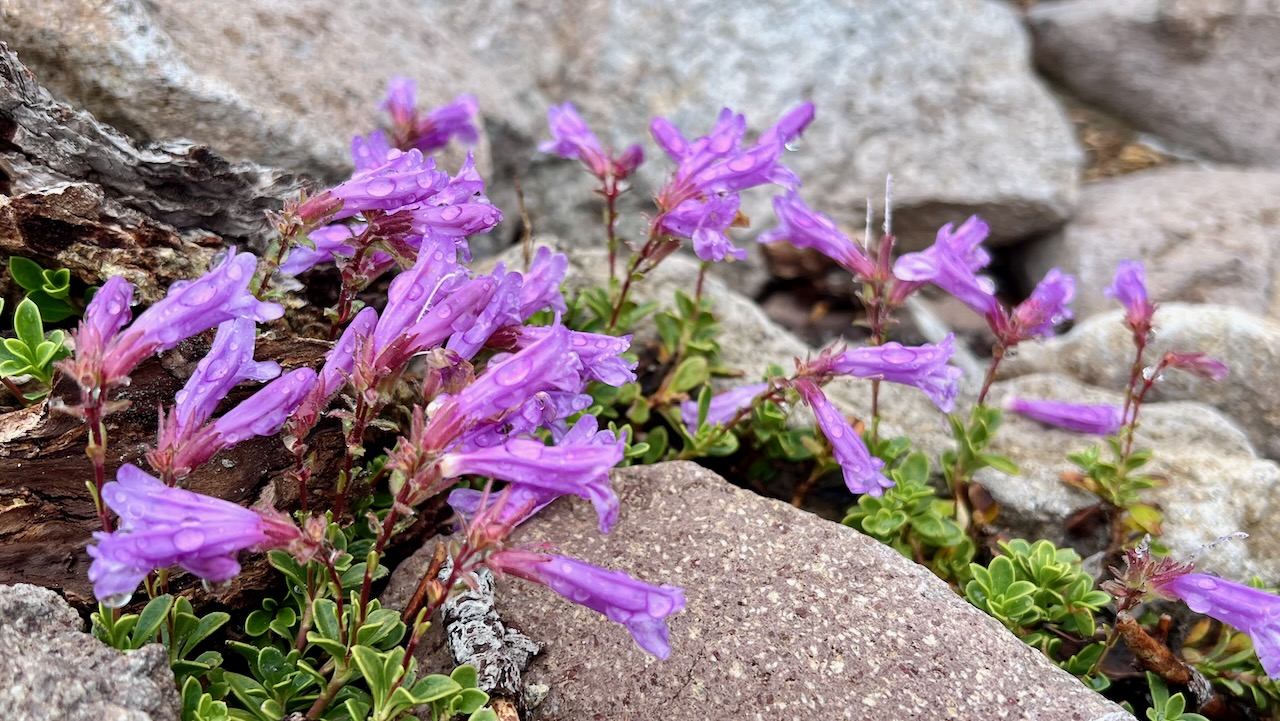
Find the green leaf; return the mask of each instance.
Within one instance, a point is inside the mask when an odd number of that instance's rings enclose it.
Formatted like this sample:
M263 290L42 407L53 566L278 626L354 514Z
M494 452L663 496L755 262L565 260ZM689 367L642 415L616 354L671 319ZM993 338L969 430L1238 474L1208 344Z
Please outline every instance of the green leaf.
M451 710L456 714L464 714L468 715L482 708L489 700L488 694L476 688L465 688L455 696L451 704Z
M421 703L429 703L445 699L461 691L463 687L450 677L439 674L432 674L421 679L413 685L413 696Z
M478 673L476 668L468 664L457 666L449 676L464 689L474 689L478 687Z
M11 276L18 285L28 291L35 291L41 289L44 284L44 270L40 265L29 259L17 256L11 256L9 260L9 271Z
M34 352L44 340L44 331L39 309L29 298L24 300L16 307L13 322L14 328L17 338L32 352L26 357L34 361Z
M173 603L173 595L165 594L150 600L141 613L131 635L131 647L136 649L151 642L161 625L168 616Z
M230 620L230 616L227 612L215 611L201 617L195 627L183 638L181 655L185 657L201 643Z
M492 710L488 708L483 708L473 713L469 716L467 721L499 721L497 714Z
M1002 473L1012 476L1017 476L1020 472L1018 465L1008 458L1002 455L996 454L984 454L979 455L980 462Z
M69 293L70 287L70 270L65 269L47 270L43 271L43 283L40 289L53 298L58 299L65 299Z
M391 692L391 685L395 680L388 671L387 663L390 653L382 652L367 646L356 645L351 648L352 658L359 669L377 705L377 700L387 698Z
M710 380L709 366L706 358L702 356L692 356L682 361L673 373L669 388L674 393L684 393Z
M248 615L244 626L246 634L252 637L256 637L261 636L269 630L272 620L272 614L264 610L260 609L252 612Z
M44 321L50 323L56 323L78 314L77 309L66 301L52 297L42 289L28 293L27 299L31 300L38 308Z

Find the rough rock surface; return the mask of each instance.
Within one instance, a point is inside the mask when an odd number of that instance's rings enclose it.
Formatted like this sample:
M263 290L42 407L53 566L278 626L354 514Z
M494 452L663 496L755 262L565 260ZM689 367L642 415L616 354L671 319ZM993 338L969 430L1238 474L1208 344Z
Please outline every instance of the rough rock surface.
M0 657L0 717L30 721L176 721L180 716L178 695L165 648L154 644L124 655L82 631L83 623L78 614L53 591L26 584L0 587L0 647L7 649Z
M1271 51L1280 39L1280 8L1268 0L1063 0L1039 3L1027 14L1033 32L1036 59L1042 69L1084 100L1122 116L1182 148L1216 160L1271 165L1280 164L1280 121L1273 110L1280 102L1280 89L1273 80L1280 71L1280 56Z
M1226 362L1231 374L1222 381L1212 382L1184 372L1169 370L1148 396L1150 400L1194 400L1214 406L1245 432L1261 457L1280 460L1280 387L1274 380L1280 373L1280 324L1232 307L1170 303L1160 305L1155 315L1156 339L1147 352L1149 366L1166 350L1205 352ZM1120 321L1121 311L1117 310L1090 317L1066 335L1038 345L1020 346L1018 355L1003 366L1004 377L1040 372L1062 372L1090 385L1111 389L1124 389L1133 355L1131 334Z
M1118 261L1141 260L1146 268L1149 294L1159 300L1229 305L1273 317L1280 313L1280 265L1280 174L1264 171L1218 170L1178 167L1145 172L1090 184L1083 187L1077 212L1063 230L1027 248L1023 266L1027 280L1033 283L1054 266L1076 276L1076 297L1072 307L1078 320L1119 305L1102 293L1112 282Z
M1074 201L1080 155L1064 116L1028 68L1026 36L1010 7L988 0L837 3L823 0L789 3L783 11L770 2L738 3L731 13L715 1L649 4L555 2L540 4L536 17L497 1L465 6L433 4L423 14L430 22L455 29L477 58L519 87L539 89L544 103L573 100L593 127L612 128L604 140L620 146L646 138L649 117L660 113L694 136L707 131L724 104L745 113L753 128L761 131L798 100L811 99L818 107L817 120L788 161L805 181L805 196L816 206L859 228L866 196L880 197L886 172L896 176L895 224L908 243L927 241L939 225L979 212L990 221L999 239L1012 239L1054 226L1064 220ZM564 223L564 202L576 203L580 193L556 185L554 197L544 192L530 208ZM540 107L512 122L537 136L545 133ZM670 166L654 151L643 181L657 183ZM771 215L762 199L744 209L755 219ZM544 224L540 229L569 237L580 228Z
M0 194L11 195L47 190L68 183L87 182L101 187L101 196L182 232L197 229L244 241L260 241L269 227L264 211L278 209L285 198L295 195L300 186L292 175L246 162L230 163L204 145L187 142L136 143L91 115L55 100L20 61L11 46L0 43ZM54 241L37 232L31 242L39 251ZM11 20L12 4L0 5L0 21ZM60 17L65 7L34 3ZM124 213L113 206L103 214L119 216ZM43 228L43 235L56 235L56 228ZM161 235L163 231L151 230L150 235Z
M1246 531L1252 538L1246 543L1224 544L1197 559L1198 569L1241 580L1257 574L1270 582L1280 581L1280 532L1273 520L1280 507L1280 465L1257 458L1244 434L1216 410L1199 402L1172 401L1144 405L1136 445L1154 450L1154 460L1145 470L1164 479L1165 483L1144 493L1145 499L1164 509L1164 534L1161 540L1179 557L1186 557L1208 542L1234 531ZM1101 550L1101 546L1091 547L1088 539L1069 537L1062 522L1073 514L1098 502L1092 495L1063 483L1061 474L1078 469L1065 457L1103 442L1095 436L1063 431L1008 413L991 449L1014 458L1021 473L1012 476L986 468L976 478L1002 507L996 526L1014 537L1047 538L1057 543L1069 542L1086 552ZM1058 374L1034 374L996 383L989 399L999 405L1011 396L1039 400L1122 404L1123 394L1085 385Z
M416 3L406 0L368 5L258 0L205 4L170 1L116 0L107 4L82 0L53 4L37 0L8 0L0 8L7 40L52 91L138 139L159 141L186 138L205 143L220 153L338 180L351 169L348 148L352 135L368 133L379 119L377 108L390 76L400 74L417 78L423 104L441 104L478 85L488 90L487 104L499 104L512 85L493 82L485 70L460 51L450 28L418 20Z
M742 110L759 131L801 99L815 100L820 117L791 161L805 180L809 200L857 227L866 195L879 196L887 172L897 176L897 228L906 239L924 242L940 224L980 212L991 222L999 239L1014 239L1055 226L1065 219L1074 201L1080 155L1065 117L1029 68L1027 37L1011 8L994 0L906 0L899 2L807 0L780 11L770 2L739 4L730 12L713 1L641 5L560 1L531 5L495 0L462 5L395 0L373 8L275 0L236 0L209 7L175 1L120 0L106 5L79 0L54 6L37 0L9 0L0 9L10 42L50 88L140 139L190 137L229 155L336 178L349 168L346 150L351 134L369 131L388 75L403 74L419 79L424 104L445 102L461 91L477 94L485 113L499 185L520 174L538 229L577 238L600 217L588 178L570 163L541 156L530 169L535 140L546 136L546 106L573 99L596 128L614 127L603 139L620 145L643 140L656 161L658 153L647 139L648 118L662 113L693 134L706 132L722 104ZM640 208L671 166L652 161L628 203ZM515 217L514 195L507 186L495 192L507 216ZM767 192L745 209L754 218L768 217Z
M546 650L525 673L528 684L549 686L549 694L528 716L540 720L607 717L618 719L704 719L710 707L719 718L906 718L1105 719L1118 721L1131 717L1060 670L961 599L927 571L858 532L733 487L707 470L686 462L615 471L614 482L622 501L620 522L608 536L599 535L591 508L562 498L516 531L518 543L555 543L564 554L628 572L649 582L678 584L685 588L688 606L670 619L672 655L666 662L650 658L635 646L626 629L541 587L511 578L499 582L498 612L509 623L546 642Z

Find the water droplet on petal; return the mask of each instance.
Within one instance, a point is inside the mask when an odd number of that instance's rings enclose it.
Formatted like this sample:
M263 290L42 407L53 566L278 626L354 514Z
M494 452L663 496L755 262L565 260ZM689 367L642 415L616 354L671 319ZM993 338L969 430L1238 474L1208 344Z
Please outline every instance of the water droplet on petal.
M113 594L101 599L99 603L108 608L121 608L128 604L132 597L132 592L121 592L123 593Z
M183 528L176 533L173 538L174 545L180 552L191 552L197 550L204 542L206 537L204 532L194 528Z

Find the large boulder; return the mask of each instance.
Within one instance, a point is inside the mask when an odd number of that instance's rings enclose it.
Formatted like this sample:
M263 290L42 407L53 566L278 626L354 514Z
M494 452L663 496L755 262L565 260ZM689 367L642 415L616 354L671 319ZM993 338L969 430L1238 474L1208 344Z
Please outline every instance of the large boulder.
M1273 80L1280 71L1280 57L1273 50L1280 38L1280 8L1266 0L1059 0L1037 4L1028 14L1038 64L1048 74L1080 98L1119 115L1181 148L1212 159L1247 164L1280 165L1280 121L1273 109L1280 103L1280 89Z
M1280 292L1274 281L1280 274L1277 258L1280 244L1280 177L1276 172L1171 167L1084 185L1076 214L1059 233L1028 246L1023 262L1027 281L1033 283L1054 266L1076 276L1076 297L1072 307L1078 320L1118 306L1115 300L1102 295L1121 260L1138 260L1144 262L1151 297L1163 300L1229 305L1273 317L1280 313Z
M525 673L526 687L548 691L526 718L548 721L599 717L670 720L705 719L709 708L720 718L824 716L857 719L913 718L928 719L998 717L1012 719L1121 721L1132 717L1052 664L921 567L854 530L737 488L691 462L616 470L613 481L621 499L621 518L609 536L599 535L590 506L561 498L521 527L512 540L522 544L556 543L558 552L609 568L620 569L648 582L683 586L687 607L670 618L672 656L664 662L648 656L635 645L625 628L540 586L509 578L499 581L495 602L503 619L546 645Z
M124 655L82 631L83 623L76 611L50 589L24 584L0 587L0 649L0 680L0 717L28 721L177 721L180 717L179 700L165 647L153 644Z

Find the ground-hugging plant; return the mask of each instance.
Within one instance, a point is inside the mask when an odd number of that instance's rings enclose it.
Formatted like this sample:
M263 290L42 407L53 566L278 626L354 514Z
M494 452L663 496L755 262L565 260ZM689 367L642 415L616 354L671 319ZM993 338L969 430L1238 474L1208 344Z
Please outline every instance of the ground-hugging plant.
M1094 689L1108 690L1106 654L1121 637L1156 675L1148 703L1151 718L1191 718L1161 683L1183 684L1189 667L1131 613L1151 594L1174 597L1251 635L1265 669L1280 673L1280 649L1269 626L1240 608L1245 592L1132 548L1142 531L1159 532L1159 518L1141 496L1147 452L1134 446L1140 406L1167 368L1220 377L1222 365L1200 354L1167 352L1149 371L1142 363L1153 320L1139 266L1124 263L1110 292L1122 302L1137 350L1123 409L1014 400L1011 410L1112 438L1110 459L1092 451L1079 455L1076 484L1098 494L1112 528L1112 553L1126 552L1129 571L1108 588L1119 601L1113 617L1074 551L1041 541L988 542L997 513L973 479L986 466L1016 474L1015 464L990 450L1004 414L985 402L999 366L1017 344L1049 336L1069 316L1074 282L1056 268L1017 306L1002 302L984 277L986 225L978 218L941 229L933 247L896 258L889 218L878 243L857 243L799 198L799 179L780 161L789 145L814 118L813 105L803 103L750 142L744 118L726 109L706 136L690 139L661 117L650 130L675 167L656 195L646 237L637 245L618 235L618 198L643 160L642 150L606 151L569 103L551 110L549 151L579 160L600 183L610 280L567 299L560 294L568 259L545 248L527 254L524 268L473 272L466 237L492 228L500 220L470 159L451 176L426 155L453 137L474 137L475 101L465 97L431 114L417 111L410 82L397 80L386 102L393 126L353 142L354 175L337 186L298 198L273 216L278 234L262 260L230 248L204 276L172 286L167 296L133 318L131 284L110 278L87 305L73 356L57 365L81 390L61 407L85 420L99 524L90 574L101 605L94 633L122 650L157 640L169 647L186 719L397 719L406 716L494 718L473 669L420 677L414 655L436 610L480 569L537 582L624 624L642 649L663 659L672 652L665 620L684 606L683 591L511 543L512 530L560 495L576 495L592 504L604 533L617 521L618 501L607 475L616 464L746 456L748 473L765 476L782 463L803 465L796 501L819 476L838 472L857 499L844 521L934 570L967 598ZM744 382L719 359L721 329L703 285L708 264L744 255L727 233L742 224L739 193L771 184L784 189L773 203L780 224L760 239L817 249L851 272L867 311L868 343L851 347L844 341ZM160 418L157 441L145 456L150 470L126 463L108 480L105 416L121 408L116 394L143 360L216 327L210 350ZM942 288L986 319L996 343L973 408L956 411L960 371L950 365L955 338L909 347L888 340L896 309L926 283ZM250 509L182 489L185 479L219 452L252 437L278 435L291 454L301 508L291 516L268 506ZM333 345L320 368L285 369L253 357L258 325L281 318L282 282L326 262L339 268L339 300L325 312ZM392 611L375 600L389 544L433 498L445 496L459 519L450 543L440 545L407 608ZM169 587L173 565L216 586L239 574L239 550L264 550L286 589L234 623L221 611L200 616ZM957 445L939 455L937 471L908 438L881 437L879 383L911 384L946 414ZM1183 651L1224 692L1269 708L1274 697L1236 639L1210 647L1196 642ZM688 243L703 263L692 293L678 291L669 305L635 302L633 291L659 263ZM311 450L311 434L328 417L341 423L345 450L339 469L323 476ZM870 417L851 420L831 401L826 388L852 378L872 383ZM233 388L247 381L266 385L232 408L223 402ZM20 342L37 355L48 339L25 320ZM152 599L137 615L120 612L141 584ZM41 269L39 291L55 299L64 279ZM633 348L633 335L650 318L657 336ZM389 274L385 303L367 303L378 279ZM391 444L372 443L374 428L391 434ZM1275 596L1263 594L1248 604L1269 609ZM813 426L792 417L800 406L812 413Z

